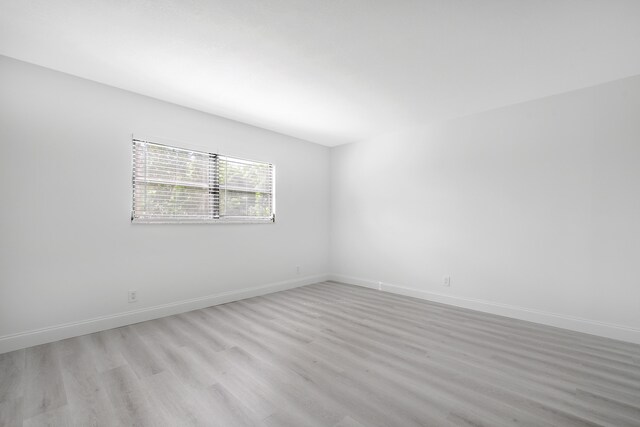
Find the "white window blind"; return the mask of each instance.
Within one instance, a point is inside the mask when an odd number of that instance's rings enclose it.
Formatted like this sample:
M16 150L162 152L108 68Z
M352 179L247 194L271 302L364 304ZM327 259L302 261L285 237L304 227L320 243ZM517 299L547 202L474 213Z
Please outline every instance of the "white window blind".
M253 161L216 154L190 150L134 139L133 144L133 197L132 222L271 222L275 220L274 174L276 169L269 163Z

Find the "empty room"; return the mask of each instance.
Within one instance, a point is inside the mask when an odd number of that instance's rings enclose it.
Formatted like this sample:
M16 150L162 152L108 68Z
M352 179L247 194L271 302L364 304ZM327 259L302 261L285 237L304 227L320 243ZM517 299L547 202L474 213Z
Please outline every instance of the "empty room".
M0 426L218 426L222 427L605 426L640 427L640 0L0 0Z

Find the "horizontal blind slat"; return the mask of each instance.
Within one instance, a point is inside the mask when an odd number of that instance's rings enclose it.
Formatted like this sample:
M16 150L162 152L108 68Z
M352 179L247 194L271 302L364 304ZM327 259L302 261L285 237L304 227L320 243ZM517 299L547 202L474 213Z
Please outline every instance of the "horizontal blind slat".
M138 220L164 222L197 221L212 222L219 221L240 222L273 220L273 165L266 163L174 147L133 139L133 209L132 220Z

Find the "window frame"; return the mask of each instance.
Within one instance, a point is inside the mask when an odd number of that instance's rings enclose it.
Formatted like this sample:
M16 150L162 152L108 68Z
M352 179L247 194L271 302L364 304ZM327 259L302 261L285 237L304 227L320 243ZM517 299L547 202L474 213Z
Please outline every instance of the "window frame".
M275 223L276 213L276 166L272 163L194 149L187 148L156 142L146 139L132 137L132 185L131 224L256 224ZM220 184L220 165L221 159L229 159L233 161L245 162L249 164L267 165L270 171L271 191L252 191L248 189L231 188L231 191L251 193L269 194L270 198L271 217L221 215L221 200L220 195L222 189L227 190L226 186ZM136 144L150 144L173 150L177 150L207 156L206 164L209 171L207 185L198 186L192 183L159 179L141 179L136 176ZM207 204L212 205L211 210L212 214L202 218L174 217L164 217L154 218L150 216L144 217L136 216L136 186L139 182L154 185L160 185L179 186L197 189L207 189Z

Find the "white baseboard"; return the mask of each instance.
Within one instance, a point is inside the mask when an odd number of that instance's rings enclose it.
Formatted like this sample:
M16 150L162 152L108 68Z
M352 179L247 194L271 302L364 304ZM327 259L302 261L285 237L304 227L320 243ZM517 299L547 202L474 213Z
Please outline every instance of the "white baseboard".
M590 334L640 344L640 330L625 326L601 322L503 304L475 299L465 298L413 289L386 283L379 285L377 281L341 275L317 275L231 291L105 316L7 335L0 337L0 354L19 349L145 321L207 307L262 295L328 280L332 280L345 283L465 308Z
M91 333L185 312L284 290L328 280L328 275L308 276L285 281L231 291L165 304L74 322L2 336L0 338L0 354L11 351Z
M374 289L455 306L541 324L570 330L633 343L640 344L640 329L564 315L482 300L454 296L409 288L386 283L379 286L379 282L373 280L341 275L331 275L330 280Z

